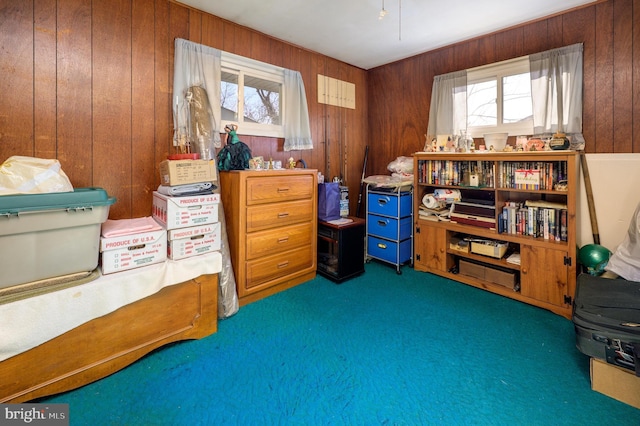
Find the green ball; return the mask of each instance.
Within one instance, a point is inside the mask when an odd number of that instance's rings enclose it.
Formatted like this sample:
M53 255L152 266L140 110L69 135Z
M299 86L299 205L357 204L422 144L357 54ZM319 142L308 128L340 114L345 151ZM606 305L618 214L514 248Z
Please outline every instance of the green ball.
M604 272L604 268L607 264L612 253L607 248L597 244L589 244L582 247L579 251L579 261L586 267L588 272L592 275L599 275Z

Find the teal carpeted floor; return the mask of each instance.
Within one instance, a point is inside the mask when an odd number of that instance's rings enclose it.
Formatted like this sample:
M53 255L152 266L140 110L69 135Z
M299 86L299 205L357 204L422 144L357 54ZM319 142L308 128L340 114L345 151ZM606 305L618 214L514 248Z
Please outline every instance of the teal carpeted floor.
M640 425L640 411L589 389L589 359L576 350L572 322L553 313L451 281L405 267L399 276L392 266L371 262L362 276L337 285L322 277L241 308L236 315L220 322L218 333L198 341L183 342L160 349L118 373L83 388L40 401L70 404L71 425L402 425Z

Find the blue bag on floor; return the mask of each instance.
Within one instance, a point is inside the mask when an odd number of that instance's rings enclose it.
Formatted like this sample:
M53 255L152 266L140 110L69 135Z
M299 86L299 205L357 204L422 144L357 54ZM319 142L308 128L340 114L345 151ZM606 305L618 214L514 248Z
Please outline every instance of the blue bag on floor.
M333 182L329 183L322 183L318 184L318 218L323 221L328 221L335 220L340 218L340 191L338 182Z

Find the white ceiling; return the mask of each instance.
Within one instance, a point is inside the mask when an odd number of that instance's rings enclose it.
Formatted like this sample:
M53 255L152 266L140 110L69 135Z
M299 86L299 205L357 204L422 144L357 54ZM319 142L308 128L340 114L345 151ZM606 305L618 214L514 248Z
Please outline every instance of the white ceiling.
M179 0L184 4L274 37L364 69L368 69L461 41L550 15L596 1L592 0L254 0ZM383 4L388 13L381 21L379 15Z

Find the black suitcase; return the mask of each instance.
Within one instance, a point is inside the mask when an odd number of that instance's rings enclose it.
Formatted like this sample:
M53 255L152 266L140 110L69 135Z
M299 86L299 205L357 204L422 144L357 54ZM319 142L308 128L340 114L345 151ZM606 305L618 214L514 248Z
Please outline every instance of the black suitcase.
M629 281L622 279L611 279L594 276L587 274L582 274L578 276L572 316L576 337L576 347L584 354L633 371L640 377L640 282Z

